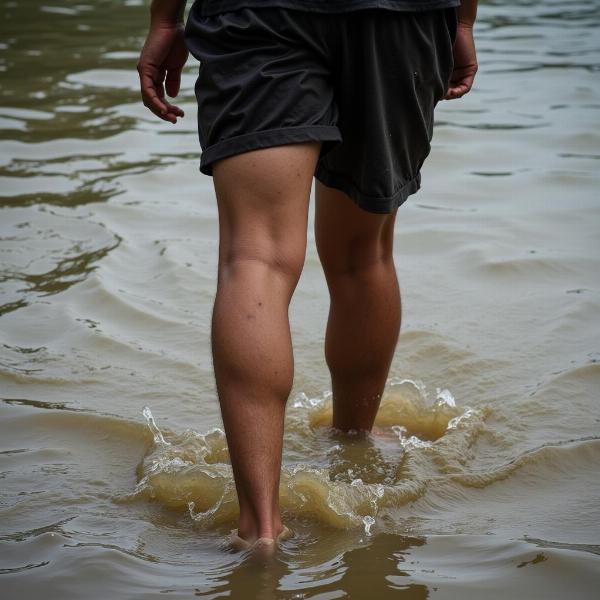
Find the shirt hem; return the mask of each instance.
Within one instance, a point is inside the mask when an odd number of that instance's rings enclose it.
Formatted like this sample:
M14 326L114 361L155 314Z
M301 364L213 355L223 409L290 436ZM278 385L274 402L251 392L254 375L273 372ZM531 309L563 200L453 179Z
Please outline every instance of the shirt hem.
M331 0L327 2L320 0L271 0L267 2L263 0L222 0L216 1L196 0L200 3L199 12L200 16L212 16L245 8L283 8L308 12L331 13L337 13L368 9L381 9L408 12L409 11L421 11L456 7L460 5L460 0L426 0L418 1L368 0L353 3L348 0Z

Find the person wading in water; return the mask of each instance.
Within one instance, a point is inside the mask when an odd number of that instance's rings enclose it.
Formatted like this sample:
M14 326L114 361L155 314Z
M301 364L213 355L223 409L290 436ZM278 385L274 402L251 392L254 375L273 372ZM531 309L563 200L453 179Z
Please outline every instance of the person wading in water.
M420 169L431 148L434 108L439 100L459 98L470 90L478 67L472 31L478 3L472 0L426 0L196 0L184 21L185 0L152 0L149 32L137 65L144 105L161 119L175 124L185 113L165 98L178 96L182 69L190 52L200 63L195 89L198 106L198 132L201 148L200 171L213 177L219 220L218 281L212 316L211 341L215 380L240 507L238 528L231 534L234 547L275 548L278 541L291 534L280 517L279 494L285 406L293 384L293 354L288 308L305 260L310 190L315 176L315 240L330 294L330 306L325 339L325 359L331 374L334 429L371 432L399 335L401 319L401 300L393 256L394 224L398 207L420 187Z

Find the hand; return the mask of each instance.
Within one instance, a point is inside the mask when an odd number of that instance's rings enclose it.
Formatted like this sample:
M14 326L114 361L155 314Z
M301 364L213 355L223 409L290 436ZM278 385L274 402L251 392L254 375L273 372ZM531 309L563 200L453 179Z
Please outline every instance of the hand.
M454 68L450 80L450 84L444 99L449 100L459 98L469 92L472 87L475 75L478 69L472 26L461 23L459 23L453 50L454 62Z
M179 91L182 69L187 60L189 53L184 40L184 27L183 23L152 25L140 55L137 68L139 74L143 104L156 115L162 119L173 123L177 123L177 117L183 117L184 113L182 109L168 102L165 98L165 90L170 97L176 97Z

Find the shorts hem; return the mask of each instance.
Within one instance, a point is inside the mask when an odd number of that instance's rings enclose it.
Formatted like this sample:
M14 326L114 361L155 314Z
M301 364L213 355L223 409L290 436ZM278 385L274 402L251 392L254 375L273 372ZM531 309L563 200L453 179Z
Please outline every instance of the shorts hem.
M409 196L415 193L420 189L421 179L421 175L419 171L415 176L396 191L393 195L386 197L371 196L362 192L351 182L344 176L340 174L329 171L319 163L315 172L315 178L322 182L326 186L335 188L345 193L362 209L368 212L379 214L388 214L392 212L406 201Z
M334 125L310 125L306 126L296 126L250 132L220 141L206 148L201 155L199 170L204 174L212 176L212 163L219 159L249 151L264 148L294 143L313 141L330 142L342 142L342 136L338 127ZM336 144L328 144L329 150ZM322 150L321 155L327 153Z

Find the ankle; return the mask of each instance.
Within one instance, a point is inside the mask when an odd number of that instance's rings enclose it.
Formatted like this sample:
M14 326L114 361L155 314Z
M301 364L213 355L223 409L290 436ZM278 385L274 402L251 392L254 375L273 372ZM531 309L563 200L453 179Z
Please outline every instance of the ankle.
M279 516L268 519L254 519L241 516L238 527L238 536L251 543L260 538L267 538L276 539L279 534L283 531L284 527Z
M367 392L361 393L360 383L342 392L339 387L334 385L332 419L332 427L343 432L355 431L360 432L370 432L374 424L383 394L382 392L374 393ZM372 386L371 390L375 388L381 389L385 384L385 377L379 374L377 384Z

